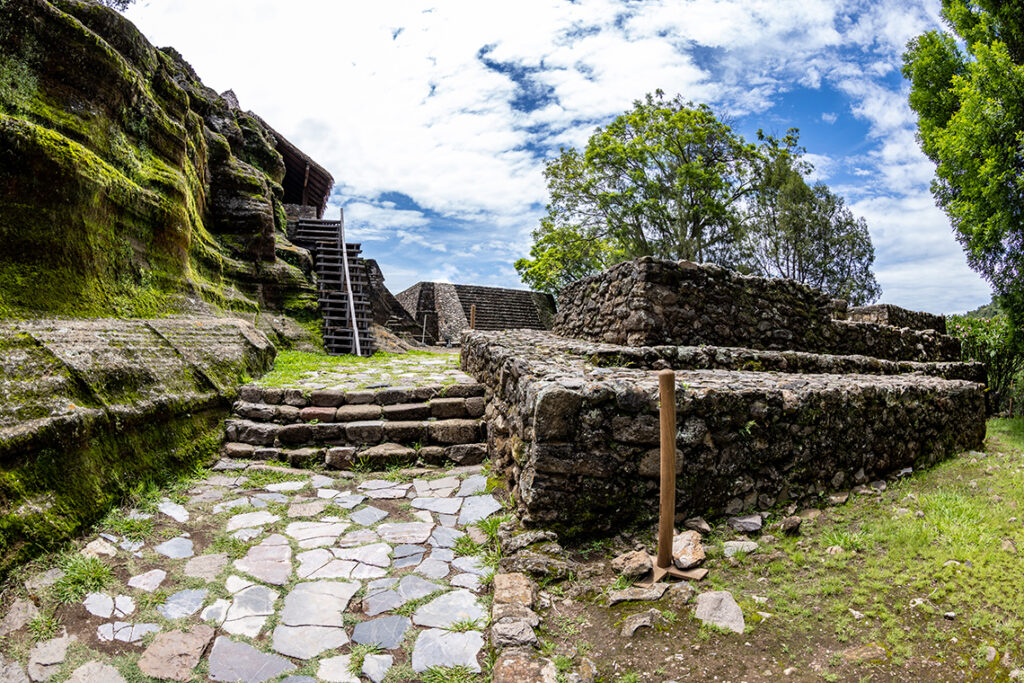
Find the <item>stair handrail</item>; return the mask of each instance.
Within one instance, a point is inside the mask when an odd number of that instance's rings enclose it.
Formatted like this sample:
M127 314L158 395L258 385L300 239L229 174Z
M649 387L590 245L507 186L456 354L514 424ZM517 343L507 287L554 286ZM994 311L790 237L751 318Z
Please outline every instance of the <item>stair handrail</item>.
M361 349L360 338L355 308L347 255L347 247L344 232L344 212L343 207L339 209L340 213L340 223L338 237L342 254L343 268L347 297L352 324L353 336L356 356L361 356Z

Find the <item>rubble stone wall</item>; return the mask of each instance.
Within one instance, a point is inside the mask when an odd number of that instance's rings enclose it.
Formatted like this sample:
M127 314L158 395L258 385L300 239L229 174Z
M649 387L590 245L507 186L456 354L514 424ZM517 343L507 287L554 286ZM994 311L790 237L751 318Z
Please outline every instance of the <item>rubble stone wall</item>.
M947 334L945 316L904 309L890 304L878 304L849 308L848 313L848 319L852 321L872 323L900 328L908 328L918 330L933 330L941 334Z
M891 360L918 361L955 361L960 359L959 341L931 330L911 330L870 323L833 319L834 303L823 293L791 280L743 276L719 266L647 257L621 264L567 286L559 295L559 310L554 319L554 331L563 336L632 346L677 345L706 345L846 355L859 354Z
M927 375L920 366L909 374L832 374L787 371L687 369L677 372L677 517L767 508L782 501L805 499L903 468L925 466L962 450L980 447L985 433L984 386L975 382ZM464 338L462 367L488 387L489 448L497 471L508 477L524 523L546 525L569 537L615 530L656 515L658 504L658 403L656 374L647 369L594 364L582 342L544 344L523 333L474 332ZM675 350L676 358L720 359L727 366L744 358L745 351L721 350ZM646 357L669 363L669 349L619 349L620 359ZM835 363L860 364L863 370L895 368L866 359L840 359ZM789 354L764 354L756 359L763 365L802 357ZM943 364L949 376L976 372L969 365ZM608 345L599 345L596 355L615 353ZM819 371L832 361L819 359Z

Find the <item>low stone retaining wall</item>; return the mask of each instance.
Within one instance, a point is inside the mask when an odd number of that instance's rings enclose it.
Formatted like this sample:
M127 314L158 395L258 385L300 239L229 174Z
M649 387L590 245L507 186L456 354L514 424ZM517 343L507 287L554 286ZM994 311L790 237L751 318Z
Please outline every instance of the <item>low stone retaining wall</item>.
M925 466L959 451L980 447L985 433L984 385L927 375L917 366L917 374L841 374L689 369L677 373L677 517L761 509L786 500L808 499L826 491L874 479L901 468ZM610 531L656 514L658 465L657 377L651 370L594 365L580 342L542 344L531 334L475 332L464 338L462 367L488 387L489 445L496 470L508 477L524 523L547 525L567 537ZM845 363L867 367L897 369L868 359L818 359L807 364ZM971 375L977 368L947 364L946 373ZM621 358L642 356L651 349L618 349ZM763 357L760 362L790 360L786 353ZM709 351L685 350L684 357L706 352L711 359L720 357ZM731 361L726 349L722 363L738 362L742 351ZM605 344L599 354L617 353ZM942 372L938 364L926 370Z
M230 319L174 317L155 320L35 320L0 323L0 462L5 473L0 481L0 575L37 552L56 546L102 515L113 502L137 484L214 455L221 439L221 425L235 396L236 387L247 377L260 375L271 366L276 351L265 336L246 322Z
M631 346L678 345L706 345L847 355L860 354L891 360L922 361L956 361L961 358L959 341L932 330L901 329L884 325L833 319L835 305L827 295L792 280L748 277L715 265L647 258L618 264L601 273L574 282L561 292L553 330L562 336Z
M947 334L945 316L913 311L887 304L851 307L847 312L847 319L858 322L867 322L901 328L908 328L918 330L933 330L941 334Z

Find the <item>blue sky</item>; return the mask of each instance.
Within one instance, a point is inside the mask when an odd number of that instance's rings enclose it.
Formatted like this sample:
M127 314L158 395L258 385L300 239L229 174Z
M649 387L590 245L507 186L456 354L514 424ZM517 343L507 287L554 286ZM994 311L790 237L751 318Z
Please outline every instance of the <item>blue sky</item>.
M454 0L435 3L307 0L140 0L126 12L154 44L176 46L211 88L235 91L243 107L255 111L331 171L336 181L330 212L344 206L349 239L362 242L365 256L377 259L395 293L421 280L522 287L511 263L525 254L547 198L541 170L562 146L582 147L592 132L656 88L711 106L749 140L759 128L779 133L796 126L816 168L814 175L845 197L854 212L867 220L876 250L875 270L885 302L939 313L963 311L989 302L990 287L970 269L944 215L935 207L927 188L934 168L918 149L899 65L906 40L939 24L938 0L849 1L809 0L521 0L511 3Z

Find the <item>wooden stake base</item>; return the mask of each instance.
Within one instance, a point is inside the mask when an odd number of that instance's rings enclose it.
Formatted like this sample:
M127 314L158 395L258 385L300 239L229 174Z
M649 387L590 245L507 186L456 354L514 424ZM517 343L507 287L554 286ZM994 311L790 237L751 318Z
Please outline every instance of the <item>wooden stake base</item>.
M698 581L703 579L707 574L709 570L703 568L684 570L679 569L672 565L668 567L657 567L657 556L650 556L652 561L653 568L652 573L648 575L650 578L636 584L641 587L650 587L670 576L680 579Z

